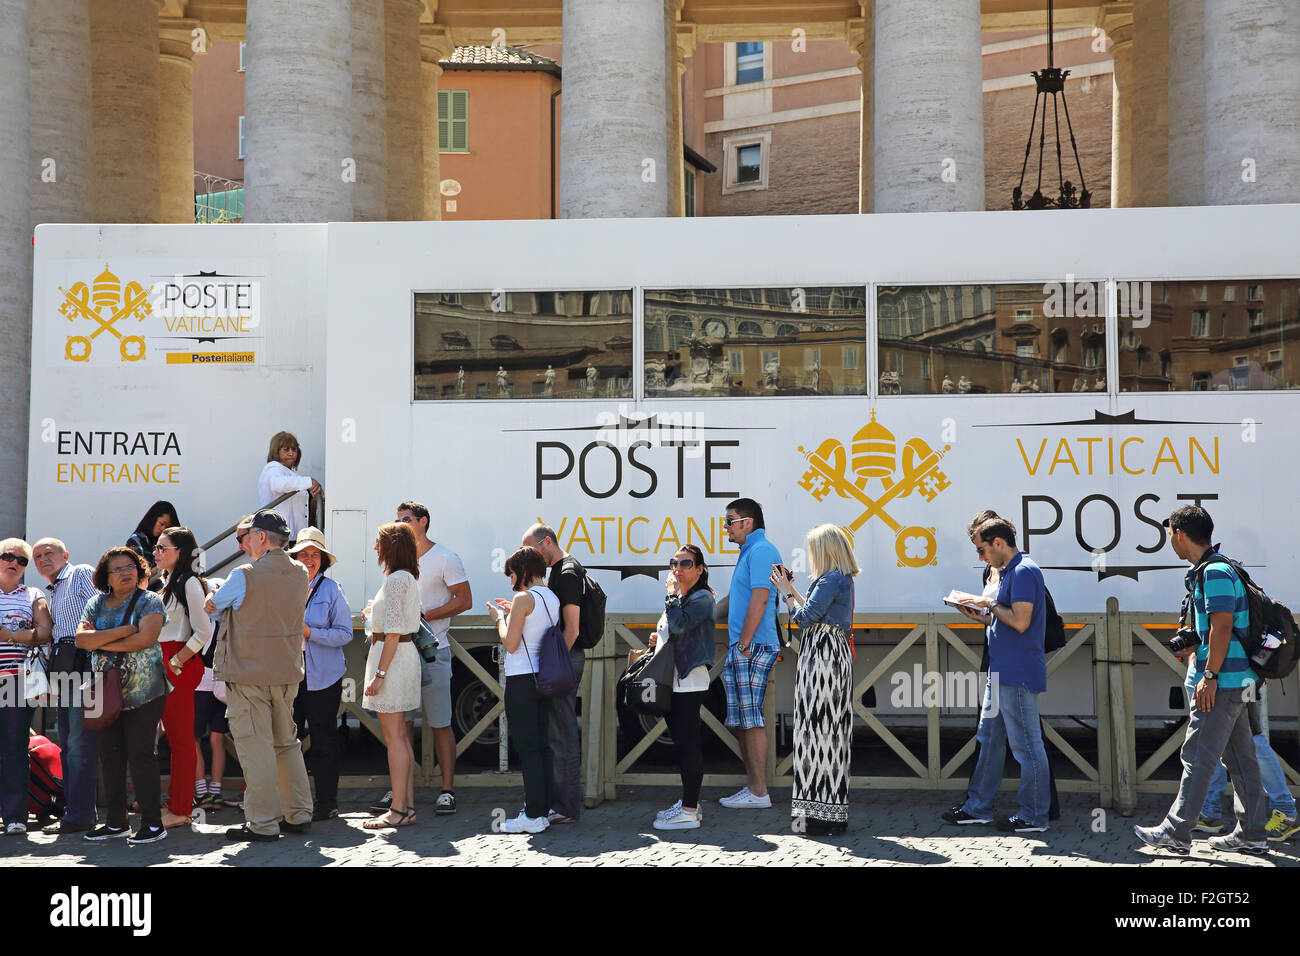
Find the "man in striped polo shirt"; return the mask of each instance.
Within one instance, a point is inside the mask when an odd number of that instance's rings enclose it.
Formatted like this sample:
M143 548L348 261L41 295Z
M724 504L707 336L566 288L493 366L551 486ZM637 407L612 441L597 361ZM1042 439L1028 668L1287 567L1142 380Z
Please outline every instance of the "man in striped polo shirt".
M1177 796L1164 821L1155 828L1134 827L1135 834L1145 843L1185 855L1190 849L1190 840L1216 768L1222 758L1233 780L1237 826L1234 832L1208 840L1213 849L1257 853L1267 852L1265 799L1247 708L1257 698L1258 676L1252 668L1242 639L1249 633L1249 605L1244 585L1231 566L1218 558L1218 548L1211 544L1214 524L1206 510L1194 504L1176 509L1165 522L1174 551L1193 566L1186 575L1186 586L1192 598L1193 624L1200 639L1195 656L1195 692L1190 703L1190 719L1181 753L1183 769Z
M44 832L61 834L91 830L96 822L96 790L98 767L98 732L84 728L80 699L57 702L56 712L66 801L66 809L62 819L44 828ZM90 564L69 564L69 554L63 542L55 538L42 538L33 547L34 563L39 573L50 582L46 587L53 619L53 644L75 644L75 634L87 603L96 592L93 582L94 569ZM88 666L88 652L76 651L72 653L78 669L83 670Z

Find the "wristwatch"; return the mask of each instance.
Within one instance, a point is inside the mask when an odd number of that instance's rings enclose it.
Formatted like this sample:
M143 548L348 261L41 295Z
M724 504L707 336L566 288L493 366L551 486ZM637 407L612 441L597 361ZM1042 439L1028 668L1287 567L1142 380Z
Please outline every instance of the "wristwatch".
M1206 668L1203 675L1203 679L1209 681L1218 681L1218 674Z
M382 669L377 669L374 676L381 678L386 678L386 671Z

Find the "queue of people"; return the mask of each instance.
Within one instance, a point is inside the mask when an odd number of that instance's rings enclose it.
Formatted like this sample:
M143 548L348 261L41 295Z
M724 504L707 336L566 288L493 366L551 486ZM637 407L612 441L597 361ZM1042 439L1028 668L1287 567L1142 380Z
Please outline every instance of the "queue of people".
M193 807L218 807L227 732L244 772L243 825L226 831L232 841L268 842L338 816L338 723L352 615L341 586L325 574L337 560L316 527L295 527L278 511L266 508L240 521L235 538L249 560L223 579L204 580L197 541L166 501L147 512L128 545L109 549L93 567L74 563L59 539L0 541L0 681L18 681L31 648L52 642L51 673L88 671L117 688L117 718L94 724L80 701L53 699L65 767L66 813L45 831L149 844L189 821ZM650 654L674 650L671 705L666 717L680 769L682 796L653 820L655 830L697 829L703 824L701 712L714 664L714 621L726 619L729 641L722 671L727 726L735 734L749 784L718 802L726 810L768 808L764 700L781 647L777 603L782 601L799 631L794 690L792 829L810 835L837 835L848 827L853 721L853 617L858 566L846 531L828 523L807 532L810 585L803 592L768 538L761 504L742 497L727 504L724 524L739 553L727 594L718 600L703 551L689 543L668 561L663 613L649 639ZM1257 853L1300 830L1275 754L1247 718L1258 682L1241 640L1249 626L1243 583L1212 542L1213 522L1202 507L1187 504L1166 519L1174 550L1188 564L1188 625L1200 638L1188 667L1189 724L1179 793L1163 824L1133 830L1145 844L1185 854L1193 833L1221 832L1217 803L1228 774L1234 781L1237 828L1211 840L1215 848ZM429 537L430 513L420 502L404 501L377 532L374 549L385 580L362 614L368 641L362 705L380 721L392 788L365 829L401 828L415 824L413 720L420 713L431 732L443 784L433 812L455 813L455 740L451 725L449 624L473 599L461 558ZM524 780L523 809L500 826L505 833L535 833L580 819L581 803L577 687L592 640L587 572L545 524L529 526L503 568L512 594L486 603L505 653L505 709ZM1046 690L1046 640L1051 605L1042 570L1018 548L1015 525L986 510L966 530L985 569L982 596L957 610L984 626L986 683L976 737L978 750L966 797L942 817L955 826L990 825L1016 835L1043 832L1059 813L1037 700ZM0 707L0 805L6 834L26 832L26 744L31 707ZM537 679L547 638L560 642L574 681L556 694ZM1008 747L1021 769L1015 812L998 819L994 807ZM153 744L160 724L171 749L170 783L164 804ZM273 440L269 467L296 468L297 442L285 433ZM33 559L49 595L22 582ZM106 817L100 823L95 806L96 780L105 787ZM314 800L300 738L310 735ZM212 742L211 775L205 776L200 737ZM416 651L426 631L435 637L432 652ZM127 768L134 784L135 806L127 808ZM128 809L141 815L135 833L128 829Z

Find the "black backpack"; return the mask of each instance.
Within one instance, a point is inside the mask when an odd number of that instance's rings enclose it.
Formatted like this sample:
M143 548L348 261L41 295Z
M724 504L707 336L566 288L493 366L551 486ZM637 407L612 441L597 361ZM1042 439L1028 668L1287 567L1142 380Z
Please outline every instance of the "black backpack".
M604 636L607 596L599 584L583 567L583 588L580 606L579 633L574 646L583 650L589 650L595 647Z
M1300 642L1293 614L1287 608L1271 598L1253 581L1240 563L1216 552L1207 557L1194 571L1196 582L1204 596L1204 575L1206 566L1212 562L1224 562L1236 573L1245 587L1249 611L1249 631L1244 639L1238 637L1234 629L1233 637L1241 640L1252 669L1263 679L1280 679L1288 677L1296 668ZM1265 650L1264 643L1267 636L1273 636L1282 643L1260 663L1256 658Z

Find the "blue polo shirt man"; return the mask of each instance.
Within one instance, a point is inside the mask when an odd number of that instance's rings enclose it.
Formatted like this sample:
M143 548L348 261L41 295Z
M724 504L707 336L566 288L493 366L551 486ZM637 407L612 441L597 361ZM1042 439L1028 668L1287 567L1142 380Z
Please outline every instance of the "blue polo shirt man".
M1047 758L1041 735L1038 695L1046 691L1045 636L1046 612L1046 587L1040 567L1016 547L1015 530L1004 518L993 518L980 525L974 536L983 543L990 565L999 571L1000 579L996 603L989 609L992 616L989 638L989 673L977 735L981 749L966 801L961 807L944 815L948 823L983 824L994 822L994 799L1002 781L1005 750L1008 744L1020 767L1019 808L1011 818L997 821L998 830L1013 833L1032 833L1047 830L1050 804L1050 784ZM979 620L978 615L964 611L967 615Z
M729 541L740 546L740 552L725 602L729 635L729 649L723 669L723 683L727 704L726 723L737 735L749 784L736 793L719 801L722 806L735 809L771 807L766 784L767 742L763 708L769 675L780 653L776 624L776 593L770 582L774 565L782 564L778 550L767 540L761 506L754 499L742 498L728 504L724 521Z

